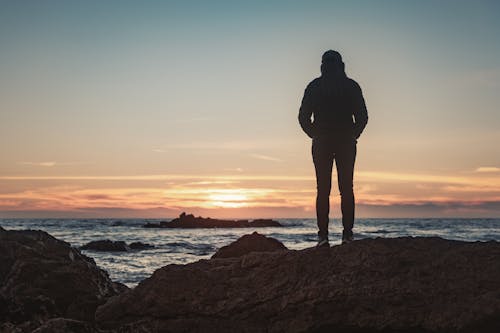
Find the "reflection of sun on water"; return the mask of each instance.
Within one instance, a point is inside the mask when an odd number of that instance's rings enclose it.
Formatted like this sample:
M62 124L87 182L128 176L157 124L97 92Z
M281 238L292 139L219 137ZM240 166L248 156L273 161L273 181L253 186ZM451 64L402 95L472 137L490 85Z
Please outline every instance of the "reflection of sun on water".
M247 206L247 202L248 198L245 194L243 194L241 190L220 190L215 193L213 193L208 196L208 200L212 206L220 207L225 208L237 208Z

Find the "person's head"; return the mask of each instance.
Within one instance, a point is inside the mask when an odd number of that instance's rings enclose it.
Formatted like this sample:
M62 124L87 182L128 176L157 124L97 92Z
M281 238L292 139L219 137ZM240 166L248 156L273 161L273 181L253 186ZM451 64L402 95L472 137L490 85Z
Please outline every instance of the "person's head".
M323 76L332 76L336 77L341 76L346 77L345 70L345 66L342 60L342 58L339 52L332 50L327 50L322 56L321 72Z

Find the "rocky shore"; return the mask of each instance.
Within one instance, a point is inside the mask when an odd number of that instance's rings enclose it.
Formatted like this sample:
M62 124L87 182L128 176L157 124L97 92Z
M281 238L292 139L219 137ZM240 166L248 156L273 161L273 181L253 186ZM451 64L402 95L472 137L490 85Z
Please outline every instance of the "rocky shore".
M240 220L225 220L200 217L196 217L191 214L187 214L183 212L179 217L174 219L169 222L149 223L146 224L142 227L149 228L244 228L267 227L283 227L280 223L271 219Z
M0 332L31 332L37 329L46 329L41 332L67 332L50 329L51 325L86 328L96 331L95 327L95 312L97 307L103 304L110 298L128 289L125 285L111 281L107 273L96 265L93 259L86 256L66 242L57 239L42 231L6 231L0 227Z
M113 282L93 261L68 244L40 231L7 231L0 229L0 332L260 332L500 332L500 244L496 242L463 242L432 238L383 238L359 240L349 244L320 249L288 250L278 241L255 233L243 237L216 253L213 258L184 265L166 265L132 289Z

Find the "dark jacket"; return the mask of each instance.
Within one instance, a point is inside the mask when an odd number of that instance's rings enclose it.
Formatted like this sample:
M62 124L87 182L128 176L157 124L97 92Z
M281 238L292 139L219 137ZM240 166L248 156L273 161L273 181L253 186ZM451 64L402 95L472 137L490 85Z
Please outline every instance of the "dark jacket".
M302 128L307 135L312 138L320 138L327 137L339 142L353 140L359 138L367 123L368 119L367 111L361 89L357 82L347 77L331 77L323 76L313 80L306 88L299 113L299 122ZM310 120L313 115L314 121Z

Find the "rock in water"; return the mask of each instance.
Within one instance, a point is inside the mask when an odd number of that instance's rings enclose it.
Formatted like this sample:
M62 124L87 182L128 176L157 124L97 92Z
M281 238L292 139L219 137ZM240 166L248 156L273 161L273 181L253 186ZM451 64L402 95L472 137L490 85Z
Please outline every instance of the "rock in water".
M179 217L174 219L169 222L151 223L147 223L142 227L149 228L245 228L268 227L283 227L280 223L271 219L257 219L252 221L244 220L225 220L200 217L202 216L196 217L191 214L187 214L183 212Z
M94 321L94 314L97 306L104 303L108 298L117 294L127 288L123 285L114 283L110 280L107 273L97 267L93 259L85 256L67 243L57 239L44 232L31 230L19 231L6 231L0 228L0 322L4 323L1 327L14 327L21 332L31 331L50 319L60 317L82 321L90 322Z
M122 252L130 250L129 246L123 241L113 241L106 239L107 240L102 240L92 241L88 243L81 247L81 249L85 250L102 251L120 251Z
M130 249L135 250L141 250L154 248L156 246L146 243L138 242L134 242L130 244L129 245Z
M186 265L169 265L157 270L151 277L141 282L137 287L111 299L97 309L96 316L99 327L150 332L379 332L500 332L500 244L495 242L473 243L445 240L438 238L362 239L361 240L330 248L250 253L242 257L200 261Z
M92 241L88 243L81 247L82 250L101 251L108 252L123 252L131 250L142 250L154 248L154 245L146 243L138 242L134 242L128 245L123 241L112 241L107 239L103 240Z
M247 254L251 252L267 252L287 249L282 243L275 239L270 237L267 237L256 232L249 235L245 235L241 237L236 241L230 244L219 249L211 258L221 258L238 257Z

